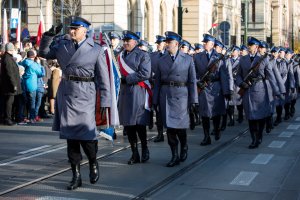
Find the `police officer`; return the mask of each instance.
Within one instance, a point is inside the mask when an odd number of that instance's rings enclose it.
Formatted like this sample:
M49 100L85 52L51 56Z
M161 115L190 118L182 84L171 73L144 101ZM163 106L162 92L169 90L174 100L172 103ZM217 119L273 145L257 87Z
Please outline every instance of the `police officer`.
M248 49L246 45L242 44L240 47L240 52L241 56L249 55L248 54Z
M112 48L115 57L116 59L119 54L123 49L121 45L120 44L120 39L121 39L120 35L116 32L112 32L114 31L110 32L109 31L108 36L111 42Z
M273 90L273 99L274 100L270 101L270 114L266 119L266 133L270 133L273 128L273 115L275 111L275 108L276 98L284 98L284 95L286 92L285 86L281 76L278 70L276 61L278 57L279 48L277 47L273 47L271 50L271 56L269 56L269 63L272 69L272 71L276 80L277 85L281 95L277 97L275 95ZM266 44L263 43L265 42L260 42L262 43L259 48L261 56L262 55L264 55L265 51Z
M90 183L95 184L99 178L99 169L96 155L98 150L97 131L95 120L96 90L100 90L101 106L101 114L106 113L106 108L110 106L111 99L109 77L103 49L98 44L94 43L93 38L88 38L86 34L91 23L80 17L72 17L71 23L69 27L69 34L72 39L66 37L60 38L56 38L55 42L49 49L48 45L52 42L52 38L60 32L61 26L56 28L53 26L49 31L44 33L41 43L39 54L49 59L57 59L62 71L62 78L57 92L56 101L56 107L53 125L53 131L60 131L60 138L67 139L67 151L73 174L73 178L67 189L73 190L82 185L80 170L80 162L82 158L80 150L81 145L89 161L90 171Z
M152 78L152 82L153 86L156 78L156 73L158 65L159 62L161 57L166 53L166 49L165 37L160 35L157 35L156 37L157 51L154 52L150 54L151 60ZM155 137L154 142L160 142L164 141L163 129L163 125L161 117L160 112L156 112L156 124L158 133L159 134ZM156 110L159 111L160 109Z
M279 47L279 56L277 60L276 61L277 67L280 74L285 85L285 88L287 93L288 93L287 87L286 86L289 85L288 74L292 72L289 72L287 67L287 63L285 59L285 51L286 49L282 47ZM274 126L276 126L280 123L282 122L282 113L283 107L285 103L285 99L283 98L277 98L275 103L276 105L276 115L277 113L276 119L274 123ZM289 95L287 94L284 96Z
M140 49L146 52L148 52L149 48L149 43L148 42L144 40L140 40L138 46Z
M196 54L201 52L204 51L204 48L202 44L196 43L194 44L195 48L195 52Z
M234 112L235 106L243 108L242 107L242 103L240 95L238 93L239 88L236 83L236 77L238 69L238 65L240 60L240 49L238 46L234 46L231 54L230 60L232 68L232 73L234 82L233 89L234 92L231 101L229 101L229 104L227 112L229 119L228 127L229 126L234 126ZM243 117L243 109L238 109L238 117L241 121Z
M230 85L230 74L229 70L226 66L225 61L220 54L218 54L214 48L215 41L216 39L212 36L207 34L203 34L203 39L205 51L195 55L194 59L197 75L198 83L198 87L203 91L199 90L199 112L202 119L202 123L204 134L204 138L201 144L202 146L211 144L211 140L209 135L210 123L210 119L212 117L215 134L215 140L220 140L220 129L221 115L225 114L225 97L229 99L232 93L233 89ZM211 71L207 77L203 77L208 70Z
M285 57L287 65L288 71L288 78L287 76L288 81L286 83L286 92L287 90L286 97L284 107L285 111L285 115L284 119L287 120L289 120L291 116L290 113L291 100L297 98L296 83L294 72L294 61L292 58L292 57L294 53L291 49L287 48L285 53L286 53Z
M154 87L153 105L157 108L158 104L162 117L164 126L167 128L168 143L171 149L172 155L171 160L167 163L166 167L173 167L186 160L188 155L188 150L186 129L189 127L189 109L194 109L196 103L198 103L197 97L195 68L192 57L179 50L181 40L181 36L174 32L168 31L164 34L166 35L167 51L161 58L158 65ZM179 156L178 152L178 138L179 140L181 149Z
M269 115L270 111L269 105L270 105L266 80L267 79L272 82L272 86L276 84L276 81L269 65L268 58L264 57L257 53L260 41L253 37L248 37L248 44L249 54L240 58L239 67L237 74L237 79L236 81L240 88L245 91L243 97L243 104L246 117L249 123L249 128L251 135L252 141L249 147L250 149L257 148L261 142L262 138L262 134L264 129L265 123L265 118ZM275 94L277 95L280 93L273 88ZM249 75L250 69L252 69L252 73ZM250 79L245 78L249 77Z
M121 84L119 102L119 110L120 124L126 128L129 142L131 146L132 155L128 162L129 165L149 160L149 151L147 145L147 139L146 126L149 125L151 107L149 98L152 95L151 88L148 81L151 74L151 63L149 54L138 47L138 42L140 39L138 35L130 31L123 31L123 37L122 35L124 49L119 56L119 64L122 77L121 80ZM137 133L141 141L142 149L142 154L141 159L139 154L137 140Z
M295 54L294 53L293 59L294 61L293 68L295 80L295 93L294 91L292 99L291 101L290 116L293 117L295 113L295 106L298 95L298 93L300 85L300 76L299 59L299 55Z
M181 44L180 49L183 53L188 54L191 44L187 41L186 40L182 40L182 43L181 41L180 46Z

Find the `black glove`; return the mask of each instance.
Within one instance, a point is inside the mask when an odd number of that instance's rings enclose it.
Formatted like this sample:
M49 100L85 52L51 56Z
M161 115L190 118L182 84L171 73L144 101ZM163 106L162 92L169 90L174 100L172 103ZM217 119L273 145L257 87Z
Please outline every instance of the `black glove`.
M121 78L121 84L126 84L127 83L126 78L127 77L123 76Z
M228 101L232 100L232 95L230 94L225 94L224 96L227 101L228 99Z
M158 113L159 113L159 106L157 104L153 104L152 106L155 112Z
M249 87L249 86L246 82L242 82L240 85L240 87L244 89L248 89Z
M292 88L290 89L293 94L295 92L295 88Z
M198 104L192 103L190 106L190 112L195 113L197 112L197 108Z
M63 24L61 22L59 25L55 27L55 35L59 34L63 28Z
M197 83L197 87L200 88L205 88L206 84L206 83L198 81Z
M100 110L101 119L107 118L106 117L106 113L107 107L101 107Z

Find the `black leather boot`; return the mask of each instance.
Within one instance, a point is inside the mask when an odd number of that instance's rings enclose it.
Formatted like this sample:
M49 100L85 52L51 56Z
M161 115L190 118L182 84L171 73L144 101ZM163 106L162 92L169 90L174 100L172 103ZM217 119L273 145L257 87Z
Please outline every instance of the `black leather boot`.
M266 133L270 133L272 129L272 124L273 122L272 117L273 119L272 115L266 118Z
M211 139L209 135L209 130L205 130L204 128L204 137L203 141L199 144L202 146L210 145L211 143Z
M286 103L284 106L285 111L285 115L284 120L289 120L290 118L290 103Z
M227 112L229 119L228 127L229 126L234 126L234 106L229 106L228 110L228 114Z
M147 146L146 147L142 147L142 153L141 162L143 163L149 160L150 156L149 150Z
M158 130L158 135L155 137L154 142L163 142L164 140L163 130Z
M223 131L226 129L227 121L227 114L223 115L222 115L221 119L222 117L222 122L220 130ZM216 132L215 133L218 131L216 130L215 129Z
M238 123L242 123L243 121L243 105L237 105L238 115L238 120L237 118Z
M188 145L186 144L182 146L181 145L180 157L180 161L183 162L187 159L188 153Z
M282 117L281 119L282 111L282 106L276 106L276 112L277 114L276 119L274 123L274 126L276 126L282 122Z
M178 154L178 147L176 146L171 146L172 157L171 160L167 163L166 167L174 167L174 166L179 164L180 162L180 160Z
M260 144L259 141L259 137L258 132L254 133L251 133L251 137L254 139L252 139L252 143L249 145L249 149L253 149L258 148L259 144Z
M293 99L291 102L290 112L290 116L293 117L295 113L295 109L296 99Z
M82 181L80 171L80 164L75 165L71 164L72 173L73 173L72 181L71 181L69 186L66 188L69 190L75 190L77 188L82 186Z
M129 166L130 165L137 163L140 163L140 156L138 150L137 143L132 143L131 145L132 155L128 162Z
M95 162L90 163L90 172L89 176L90 178L90 182L91 184L95 184L99 179L99 166L97 161L93 161Z

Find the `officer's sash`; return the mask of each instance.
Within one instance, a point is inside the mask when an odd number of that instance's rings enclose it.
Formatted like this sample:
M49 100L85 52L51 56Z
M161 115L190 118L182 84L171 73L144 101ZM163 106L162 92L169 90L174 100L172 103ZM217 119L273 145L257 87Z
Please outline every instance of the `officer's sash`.
M150 111L151 109L152 99L153 93L152 95L151 85L148 80L143 81L137 83L141 87L146 89L145 107L145 109ZM118 62L120 67L120 71L122 75L126 77L129 74L135 73L135 71L126 64L123 58L123 52L121 52L118 57Z

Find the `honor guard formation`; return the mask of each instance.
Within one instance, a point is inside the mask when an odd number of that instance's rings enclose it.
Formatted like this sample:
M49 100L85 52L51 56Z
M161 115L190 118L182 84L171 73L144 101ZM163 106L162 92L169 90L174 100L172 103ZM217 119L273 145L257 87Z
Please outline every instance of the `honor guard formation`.
M56 61L60 71L60 82L53 96L53 130L60 132L60 138L67 140L67 153L73 175L72 180L66 189L73 190L82 186L80 163L82 159L81 147L88 158L90 171L89 180L92 185L99 180L99 166L97 161L98 141L98 126L107 126L112 133L112 138L117 139L115 130L120 124L123 128L123 135L128 137L132 153L127 164L145 163L152 157L147 142L147 126L150 130L156 124L157 134L153 141L157 143L167 141L170 148L170 158L166 158L166 167L174 167L188 159L188 150L187 133L188 129L194 130L196 126L203 126L199 135L199 149L222 139L222 131L247 120L251 137L248 148L253 150L263 144L263 135L268 134L282 121L290 119L294 115L300 80L299 56L289 48L270 46L265 42L248 36L248 43L240 46L226 46L212 35L204 34L202 41L193 45L175 32L167 31L162 35L157 35L154 48L137 33L127 30L121 33L113 32L104 33L98 42L87 35L91 23L82 17L72 17L67 35L59 35L63 25L54 26L44 34L38 51L28 50L26 59L22 63L25 68L24 75L19 76L18 66L13 58L14 45L10 42L4 46L1 62L1 84L8 87L1 87L5 105L3 121L8 125L13 125L12 113L14 97L24 93L30 103L30 119L33 124L40 119L33 100L36 95L37 81L46 74L38 59ZM17 119L24 120L21 110Z

